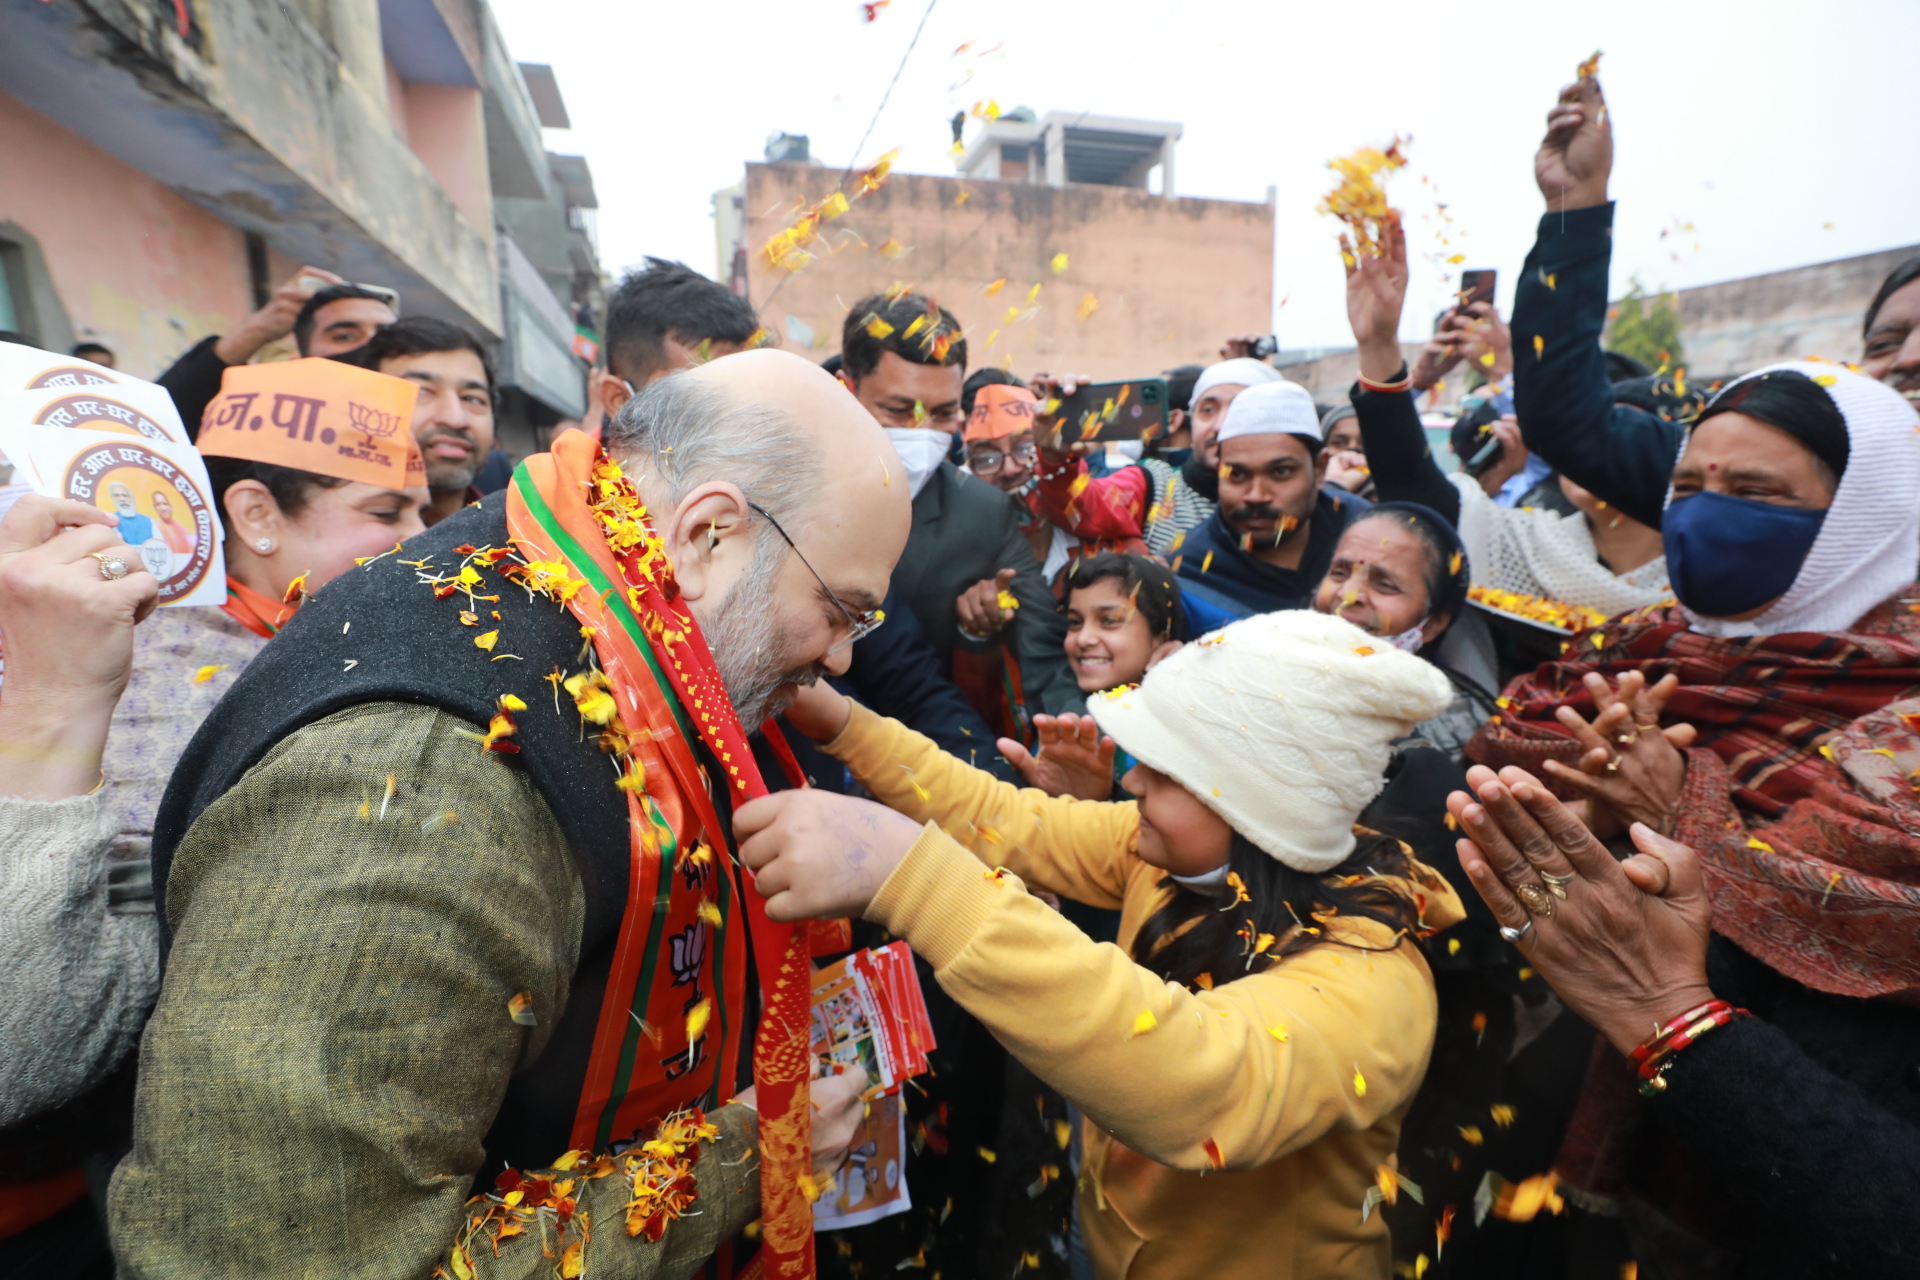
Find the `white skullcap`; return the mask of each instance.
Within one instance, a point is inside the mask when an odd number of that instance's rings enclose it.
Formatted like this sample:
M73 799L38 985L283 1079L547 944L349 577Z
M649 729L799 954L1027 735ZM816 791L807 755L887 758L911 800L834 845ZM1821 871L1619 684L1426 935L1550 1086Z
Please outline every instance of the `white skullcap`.
M1324 439L1318 411L1308 391L1300 384L1277 379L1273 382L1249 387L1237 396L1229 405L1217 438L1222 443L1235 437L1262 434L1285 434L1305 436L1318 441Z
M1250 386L1276 381L1281 377L1274 368L1262 361L1243 357L1215 363L1202 371L1195 383L1187 407L1192 410L1209 390L1218 385L1233 385Z
M1102 730L1135 759L1174 779L1264 852L1297 871L1316 875L1344 862L1355 846L1351 826L1383 787L1391 743L1450 704L1453 686L1436 668L1337 617L1306 610L1290 610L1249 617L1188 645L1155 666L1141 684L1091 696L1087 709Z
M1920 421L1913 406L1888 385L1834 364L1815 361L1795 361L1766 366L1730 385L1786 369L1806 375L1829 394L1845 421L1849 439L1847 464L1821 527L1790 589L1762 614L1744 621L1700 617L1687 610L1693 630L1721 638L1804 632L1840 633L1849 631L1862 616L1913 582L1915 561L1920 558Z

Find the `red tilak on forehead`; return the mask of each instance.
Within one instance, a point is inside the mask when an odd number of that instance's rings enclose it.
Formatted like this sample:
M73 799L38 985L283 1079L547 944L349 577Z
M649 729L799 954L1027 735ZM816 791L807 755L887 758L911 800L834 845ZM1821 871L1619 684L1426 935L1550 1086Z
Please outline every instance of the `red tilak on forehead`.
M1709 463L1709 470L1716 470L1718 465L1714 463Z

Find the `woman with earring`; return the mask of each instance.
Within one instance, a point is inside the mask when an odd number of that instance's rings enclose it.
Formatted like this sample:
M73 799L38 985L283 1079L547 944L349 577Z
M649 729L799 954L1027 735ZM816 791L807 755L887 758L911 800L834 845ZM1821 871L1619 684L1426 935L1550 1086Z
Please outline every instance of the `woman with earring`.
M231 368L198 436L224 526L228 597L223 607L154 608L160 584L121 544L111 515L81 502L22 497L0 525L0 630L8 663L0 691L0 930L11 958L0 1000L0 1123L10 1167L26 1166L26 1182L0 1187L0 1218L19 1228L0 1238L0 1272L12 1257L52 1258L61 1274L77 1273L86 1259L73 1251L105 1247L92 1216L80 1160L113 1144L126 1060L159 985L158 936L147 857L153 819L177 759L217 700L305 597L364 558L382 554L423 528L419 512L428 499L422 460L407 430L417 393L409 382L323 359ZM272 423L279 394L318 404L310 441ZM379 438L352 429L348 401L389 414L403 429ZM16 1133L29 1133L27 1151L13 1150Z

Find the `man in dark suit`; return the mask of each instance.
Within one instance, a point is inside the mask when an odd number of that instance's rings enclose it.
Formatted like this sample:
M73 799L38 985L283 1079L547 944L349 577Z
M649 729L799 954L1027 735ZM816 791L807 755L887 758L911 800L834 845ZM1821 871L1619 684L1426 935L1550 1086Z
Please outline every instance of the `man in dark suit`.
M844 325L840 377L886 430L900 456L913 497L913 528L892 580L893 593L914 612L950 674L955 647L983 649L992 638L964 628L959 598L984 583L1009 593L1018 605L1002 636L1018 660L1028 709L1053 714L1085 707L1064 653L1065 624L1031 549L1020 530L1021 509L1007 493L958 469L949 459L952 441L965 420L961 405L967 350L958 321L935 301L913 293L873 296L854 304ZM997 579L1003 570L1011 573L1003 587Z

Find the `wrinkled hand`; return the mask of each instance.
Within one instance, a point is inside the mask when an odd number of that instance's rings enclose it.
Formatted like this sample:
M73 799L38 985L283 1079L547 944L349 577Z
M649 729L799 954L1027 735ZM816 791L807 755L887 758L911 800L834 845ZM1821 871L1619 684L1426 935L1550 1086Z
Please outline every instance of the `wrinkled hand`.
M1462 867L1503 927L1526 930L1516 944L1574 1012L1600 1030L1623 1053L1629 1053L1663 1022L1713 998L1704 969L1712 913L1695 851L1636 824L1630 831L1639 853L1618 863L1597 838L1525 771L1509 767L1498 774L1478 765L1467 771L1472 794L1454 792L1446 802L1466 837L1457 842ZM1533 915L1513 889L1522 886L1552 907L1549 915ZM1567 879L1560 897L1549 892L1548 875Z
M996 743L1004 756L1017 768L1027 783L1051 796L1067 796L1096 801L1111 800L1114 786L1113 767L1116 745L1112 738L1102 736L1093 717L1067 713L1060 716L1036 715L1033 721L1040 750L1037 757L1012 738L1002 738Z
M302 277L316 277L333 284L345 283L342 277L317 267L303 266L294 276L276 289L267 304L248 317L239 328L219 339L214 346L214 353L227 365L244 364L262 347L291 333L300 311L315 291L301 286Z
M1622 676L1616 689L1599 673L1587 673L1583 682L1600 710L1591 724L1570 707L1559 707L1557 717L1587 749L1573 769L1555 760L1543 763L1548 773L1588 800L1588 822L1603 839L1612 839L1632 823L1642 823L1663 835L1671 834L1674 814L1686 781L1686 750L1697 737L1697 729L1687 722L1660 729L1658 719L1679 682L1671 673L1649 688L1643 673L1631 671Z
M998 570L994 579L981 579L955 600L959 625L973 636L985 638L994 635L1011 620L1012 611L1001 609L999 595L1009 589L1017 571L1012 567Z
M1364 454L1351 450L1326 453L1327 463L1324 480L1355 494L1364 488L1370 478L1370 471Z
M809 1082L809 1101L811 1108L812 1173L817 1181L834 1175L847 1160L854 1141L861 1132L868 1106L862 1096L870 1083L867 1073L859 1067L851 1067L834 1074L820 1074L817 1059L814 1078Z
M1602 204L1607 200L1607 184L1614 157L1610 115L1598 79L1589 77L1564 87L1547 118L1547 131L1535 158L1535 177L1550 213Z
M1500 441L1502 448L1497 461L1477 478L1481 488L1489 497L1497 495L1509 479L1521 472L1531 456L1524 443L1516 418L1512 415L1504 415L1489 425L1489 433ZM1484 441L1476 441L1476 449L1484 446Z
M809 788L772 794L749 801L735 812L733 823L742 862L755 873L754 889L767 899L768 917L779 922L805 918L836 919L862 916L873 896L921 834L921 824L872 801L856 799Z
M1380 221L1380 257L1357 254L1344 232L1339 239L1346 272L1348 317L1359 348L1362 375L1376 382L1392 381L1402 364L1398 336L1409 276L1404 228L1398 211L1390 209Z

